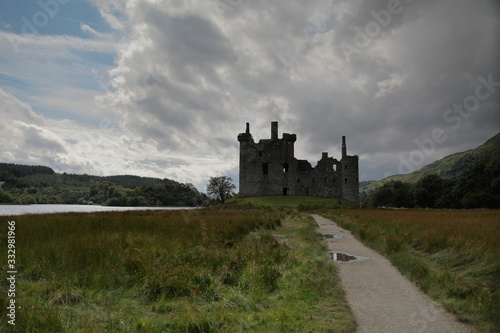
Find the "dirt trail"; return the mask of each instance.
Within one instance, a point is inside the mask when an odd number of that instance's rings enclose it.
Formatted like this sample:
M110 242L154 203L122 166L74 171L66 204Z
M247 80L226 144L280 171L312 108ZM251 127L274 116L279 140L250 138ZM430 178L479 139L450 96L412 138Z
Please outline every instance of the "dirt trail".
M473 332L459 322L450 314L424 294L413 284L406 279L386 258L365 246L353 237L350 231L340 228L332 221L317 215L312 215L320 227L319 232L327 237L329 250L342 253L336 256L340 260L349 260L353 256L360 259L344 262L338 261L337 264L343 287L346 293L346 297L358 324L357 333L371 332L396 333L404 332L431 333L464 333Z

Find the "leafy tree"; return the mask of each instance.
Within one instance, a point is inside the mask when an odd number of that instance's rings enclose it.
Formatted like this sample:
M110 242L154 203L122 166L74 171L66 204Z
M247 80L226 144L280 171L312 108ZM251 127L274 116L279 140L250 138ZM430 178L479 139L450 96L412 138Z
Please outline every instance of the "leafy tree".
M14 201L12 197L7 193L0 189L0 203L12 203Z
M369 206L376 207L386 206L391 207L404 207L409 208L413 207L413 203L412 192L413 188L411 184L400 182L402 181L391 181L386 183L379 189L372 194L371 199L371 205Z
M463 208L500 208L500 155L492 158L483 160L476 163L462 174L459 178L454 188L458 198L461 198L461 204Z
M394 188L393 199L392 205L395 207L400 207L411 208L414 206L413 195L412 196L413 186L408 183L404 183L400 181L396 181L393 188Z
M223 203L229 198L234 195L235 186L232 182L232 178L227 176L220 176L216 177L211 177L208 183L207 188L207 194L213 196L218 203Z
M437 199L436 206L439 208L451 208L458 209L462 208L462 200L463 194L457 190L457 182L452 180L446 180L447 184L443 190L441 194L440 198Z
M372 194L372 206L374 207L391 206L391 203L393 199L393 192L389 183L385 183L382 187Z
M438 200L442 195L447 186L446 182L441 178L437 175L431 174L427 175L418 181L414 186L414 193L415 205L420 207L436 208Z

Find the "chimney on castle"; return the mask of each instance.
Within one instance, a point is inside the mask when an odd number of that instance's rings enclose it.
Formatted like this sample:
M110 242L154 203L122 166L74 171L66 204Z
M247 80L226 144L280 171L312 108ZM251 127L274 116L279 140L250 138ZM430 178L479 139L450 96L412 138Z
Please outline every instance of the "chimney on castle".
M347 155L346 142L346 137L344 136L342 136L342 158L343 158Z
M250 134L250 125L248 121L246 124L246 134Z
M271 139L278 139L278 123L277 121L273 121L272 123L271 121Z

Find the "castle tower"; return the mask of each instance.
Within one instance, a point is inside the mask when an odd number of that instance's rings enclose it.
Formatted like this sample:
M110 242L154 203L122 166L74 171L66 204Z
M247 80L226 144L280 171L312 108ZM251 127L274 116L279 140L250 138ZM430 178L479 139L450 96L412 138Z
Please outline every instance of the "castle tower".
M271 140L275 140L278 139L278 123L277 121L273 121L272 123L271 121Z
M346 139L343 135L342 140L341 178L341 197L348 200L359 204L359 159L357 155L353 156L347 155Z
M346 139L346 137L344 136L342 136L342 157L343 159L346 155L347 156Z
M252 192L248 190L251 188L251 176L254 172L254 163L253 152L255 144L252 136L250 132L250 126L247 121L245 133L240 133L238 136L238 140L240 143L239 181L240 195L243 196L251 196Z

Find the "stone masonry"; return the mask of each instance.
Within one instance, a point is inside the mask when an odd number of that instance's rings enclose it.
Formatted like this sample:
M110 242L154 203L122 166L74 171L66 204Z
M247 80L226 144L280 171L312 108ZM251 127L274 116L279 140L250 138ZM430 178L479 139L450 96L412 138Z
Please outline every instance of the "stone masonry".
M306 195L322 197L334 197L343 198L359 204L359 189L358 156L347 155L345 136L342 137L342 157L340 161L328 156L327 152L322 152L322 157L314 168L307 160L296 159L294 155L294 144L296 140L296 134L283 133L282 138L278 138L278 122L271 122L271 139L262 139L256 144L250 132L250 125L246 122L246 131L237 135L240 143L240 160L239 193L240 197L260 196L297 195Z

